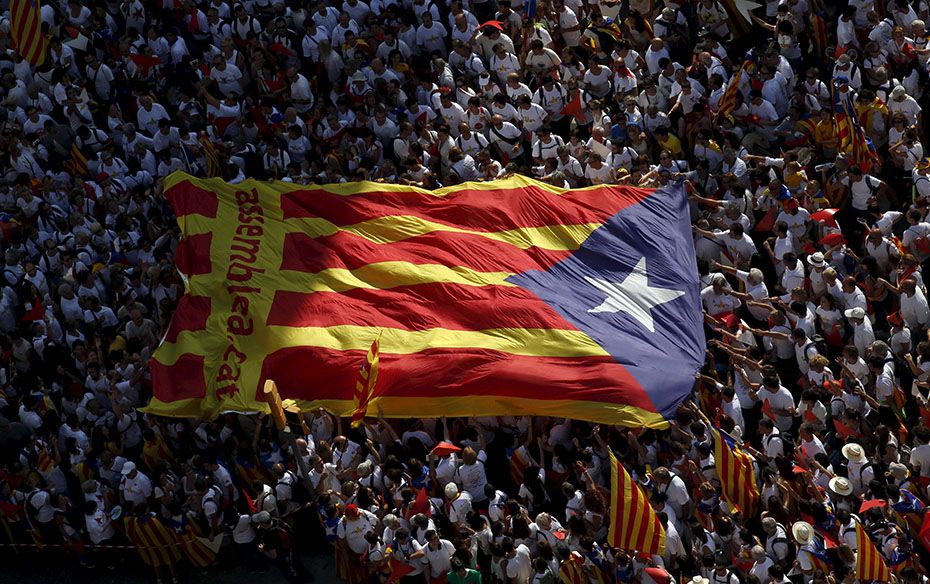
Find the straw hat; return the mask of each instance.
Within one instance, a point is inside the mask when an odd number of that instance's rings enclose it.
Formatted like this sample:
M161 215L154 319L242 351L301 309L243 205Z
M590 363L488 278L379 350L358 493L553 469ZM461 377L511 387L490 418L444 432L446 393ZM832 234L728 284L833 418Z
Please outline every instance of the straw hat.
M837 494L843 496L848 496L852 494L853 490L850 481L843 477L835 477L830 479L829 484L830 489Z
M794 539L801 545L805 545L811 542L814 536L814 531L812 525L805 521L797 521L792 525L791 530Z
M854 443L850 443L842 446L842 453L845 458L851 462L863 464L868 462L861 445Z

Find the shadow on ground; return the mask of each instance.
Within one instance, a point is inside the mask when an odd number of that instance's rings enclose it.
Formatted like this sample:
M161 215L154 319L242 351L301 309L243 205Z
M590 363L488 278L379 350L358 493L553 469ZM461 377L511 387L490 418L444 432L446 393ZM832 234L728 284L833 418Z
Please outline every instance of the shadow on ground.
M2 553L0 557L3 567L0 571L0 584L98 584L155 583L154 574L133 554L113 559L111 567L107 567L105 559L100 557L92 569L80 568L72 559L56 555L44 555L32 553L17 555ZM231 552L214 566L204 569L194 569L185 564L178 567L178 582L183 584L287 584L285 578L273 567L263 571L248 571L234 564L236 561ZM336 584L340 582L335 575L332 553L328 550L324 553L305 553L301 555L301 560L314 584Z

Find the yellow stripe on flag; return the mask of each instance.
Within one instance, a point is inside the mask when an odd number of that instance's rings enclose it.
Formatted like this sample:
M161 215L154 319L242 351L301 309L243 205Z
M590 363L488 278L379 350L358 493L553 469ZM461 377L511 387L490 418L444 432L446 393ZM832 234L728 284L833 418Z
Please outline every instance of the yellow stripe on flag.
M543 249L559 251L577 249L600 224L556 225L541 227L528 227L492 232L459 228L415 216L403 215L392 215L368 220L352 225L341 227L323 218L310 218L288 219L285 223L289 232L304 233L314 238L331 236L339 232L354 234L378 244L392 243L431 233L442 232L466 234L485 237L489 239L511 244L521 249L536 247Z
M451 267L441 265L419 264L403 261L387 261L369 264L353 270L338 268L332 268L313 273L307 273L285 270L287 277L282 290L307 293L320 292L342 292L359 288L388 290L396 287L430 283L447 283L481 287L487 285L514 287L515 285L505 280L514 274L506 272L481 272L460 266Z
M429 348L465 348L486 349L519 355L531 355L547 357L581 357L610 355L606 350L581 331L553 329L489 329L478 331L466 331L435 328L421 331L409 331L400 329L349 325L327 327L300 327L268 326L267 348L269 353L288 347L312 346L338 350L367 350L372 337L383 331L381 346L383 352L397 354L413 354ZM173 365L181 354L189 353L206 357L208 352L202 333L181 333L187 335L184 343L165 343L159 348L158 361L165 365Z

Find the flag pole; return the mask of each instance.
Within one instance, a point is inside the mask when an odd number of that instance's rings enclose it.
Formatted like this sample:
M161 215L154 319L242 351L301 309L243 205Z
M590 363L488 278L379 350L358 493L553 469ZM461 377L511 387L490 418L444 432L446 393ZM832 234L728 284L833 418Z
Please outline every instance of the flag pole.
M296 462L300 474L307 488L313 493L313 489L309 474L309 470L298 449L297 444L298 437L288 426L285 415L285 408L277 388L276 383L270 379L265 381L263 390L270 408L271 414L280 433L285 439ZM298 413L302 414L299 409L295 407Z

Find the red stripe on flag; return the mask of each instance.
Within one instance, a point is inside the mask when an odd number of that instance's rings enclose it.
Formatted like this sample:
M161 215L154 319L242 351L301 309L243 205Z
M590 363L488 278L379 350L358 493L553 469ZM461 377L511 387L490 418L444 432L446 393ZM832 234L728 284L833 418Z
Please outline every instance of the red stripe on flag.
M179 217L189 215L199 215L209 218L216 218L218 209L218 197L216 193L198 187L189 182L185 182L172 187L165 192L165 196L171 205L175 213Z
M649 504L643 498L639 489L631 488L627 488L628 481L626 473L622 473L622 478L617 482L623 484L623 492L629 491L631 500L631 515L628 520L628 539L631 543L631 548L635 550L643 550L645 541L646 531L648 524L647 518L642 516L642 506Z
M211 298L204 296L194 296L186 293L180 300L165 336L165 341L171 343L175 342L180 332L185 331L200 331L205 329L211 310Z
M204 369L205 357L186 353L180 356L173 365L165 365L154 359L150 360L150 368L153 387L160 388L155 397L165 403L186 399L201 399L206 397L206 385Z
M488 231L507 229L602 222L618 211L641 201L650 195L650 190L625 187L608 187L571 191L557 195L538 187L530 186L518 189L482 190L465 189L446 196L437 196L415 191L390 192L386 191L366 192L345 196L318 189L295 191L281 195L281 203L284 219L322 217L340 226L351 225L375 218L399 215L411 215L461 228Z
M500 271L518 273L533 269L544 271L573 252L567 250L561 251L547 250L534 247L524 250L508 243L473 234L449 232L430 233L391 243L378 244L353 233L339 232L331 236L314 238L304 233L289 233L285 235L281 269L313 273L330 268L356 269L371 263L391 261L404 261L419 265L429 264L453 267L461 266L484 272Z
M356 288L342 292L322 292L308 293L285 291L277 291L267 320L268 326L313 327L351 325L420 330L439 328L468 331L501 328L542 328L576 330L572 325L536 296L523 288L502 286L471 286L453 283L424 283L387 289ZM447 310L451 302L456 305L455 311Z
M516 355L488 349L472 348L451 349L434 348L407 355L380 353L379 394L397 397L445 398L452 399L472 396L529 398L543 400L558 400L565 399L630 405L652 412L656 410L646 392L624 367L608 356L575 358ZM318 388L327 387L326 400L353 400L358 363L365 359L366 350L340 350L305 346L280 349L265 358L261 379L256 390L259 397L264 380L274 377L282 398L309 400L321 399ZM445 374L438 379L435 372L441 368Z
M205 274L209 274L212 270L212 263L210 257L210 249L213 237L213 233L204 233L191 235L183 238L178 245L175 257L176 266L185 276L190 277Z

